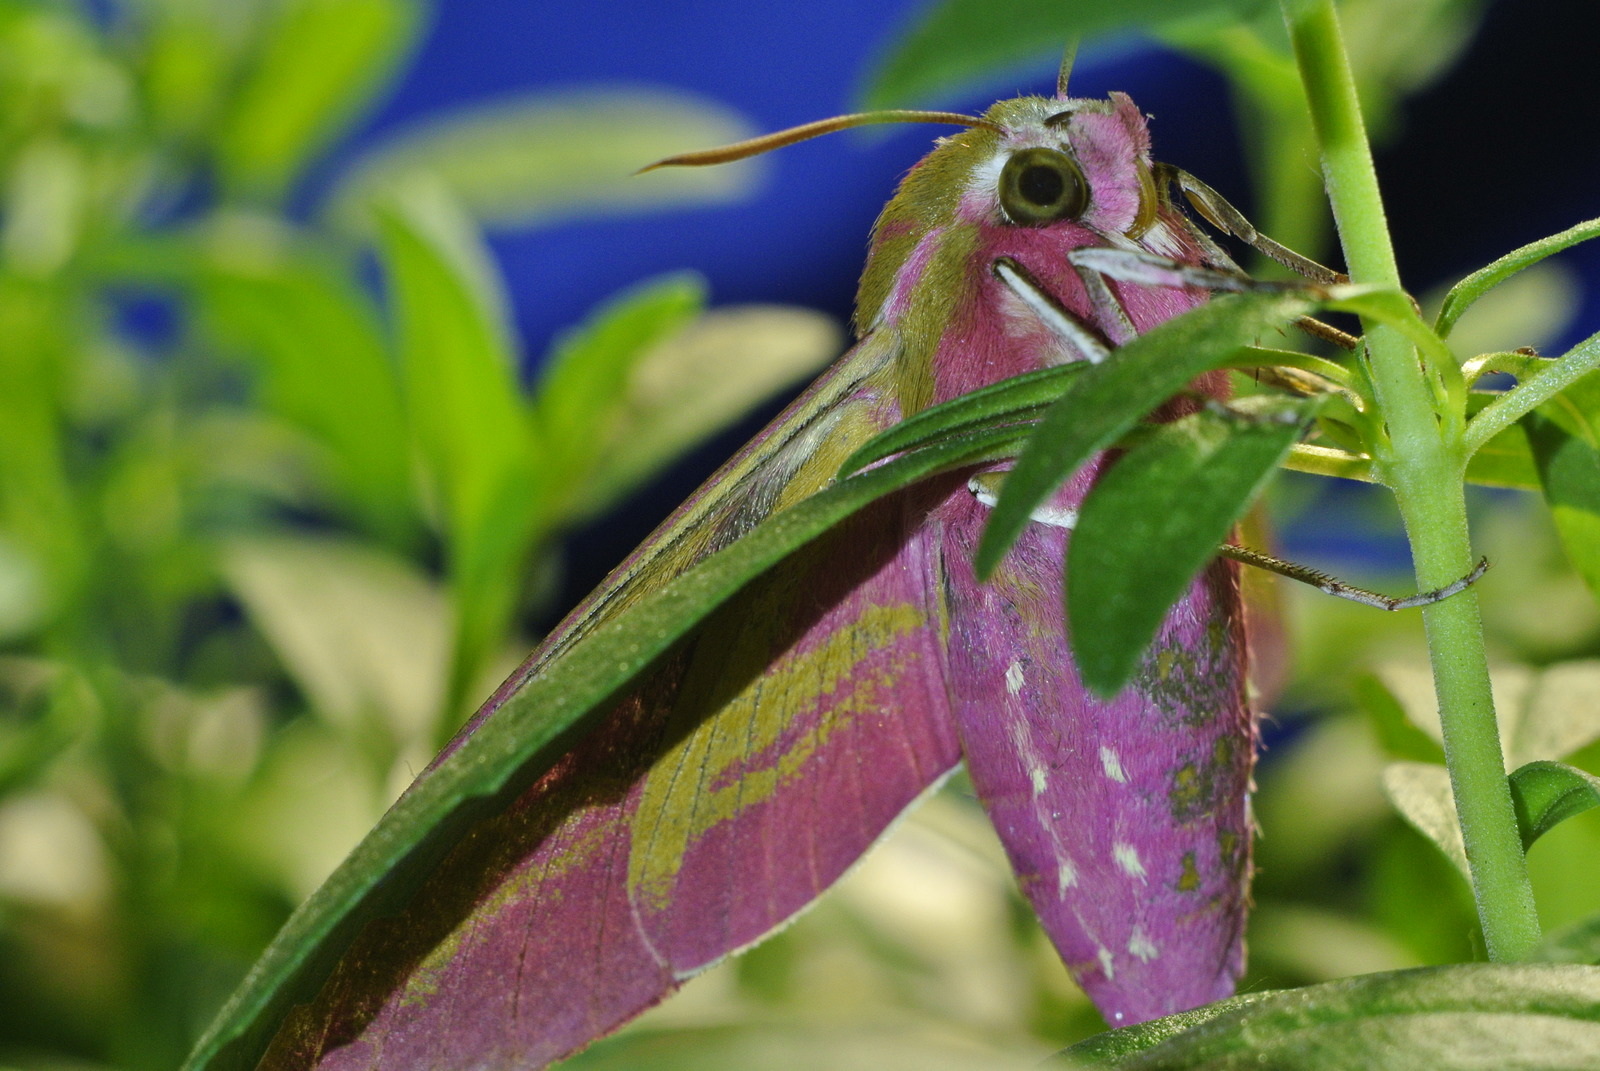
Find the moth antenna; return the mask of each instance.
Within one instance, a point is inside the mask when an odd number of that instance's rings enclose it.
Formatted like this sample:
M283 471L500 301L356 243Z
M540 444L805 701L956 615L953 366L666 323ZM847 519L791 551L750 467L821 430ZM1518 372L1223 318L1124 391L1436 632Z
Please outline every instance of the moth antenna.
M820 120L717 148L681 154L658 161L640 169L639 174L667 166L707 166L743 159L833 132L867 125L897 123L934 123L1001 130L998 125L986 119L951 112L891 109L840 116Z
M1059 65L1056 86L1056 94L1058 99L1068 99L1068 85L1080 39L1075 36L1068 40Z

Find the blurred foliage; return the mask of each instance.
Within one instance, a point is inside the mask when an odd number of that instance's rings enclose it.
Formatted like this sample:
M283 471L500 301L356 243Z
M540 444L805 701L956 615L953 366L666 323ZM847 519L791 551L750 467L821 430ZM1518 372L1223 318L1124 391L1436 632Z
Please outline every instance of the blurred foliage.
M679 147L732 141L746 133L724 111L675 96L627 113L609 93L492 102L406 129L355 161L307 213L290 212L307 170L402 70L427 13L409 0L122 0L98 17L68 0L0 0L0 1066L172 1068L270 936L528 645L517 626L548 591L559 533L616 503L682 450L837 349L837 329L795 309L705 310L694 279L667 277L610 300L558 342L531 390L480 228L593 210L638 210L643 194L595 178ZM1021 900L989 823L959 776L801 920L746 955L727 961L572 1067L1021 1067L1101 1027ZM1438 761L1403 686L1426 665L1414 622L1294 589L1280 592L1296 652L1261 775L1251 990L1474 957L1472 899L1450 861L1387 805L1381 778L1391 760ZM1295 84L1270 5L1207 3L1244 21L1193 17L1162 32L1230 72L1252 124L1263 228L1311 252L1328 234ZM1600 612L1561 556L1554 528L1505 495L1481 497L1480 547L1496 564L1479 588L1506 681L1600 653ZM1452 58L1471 29L1475 3L1426 0L1396 34L1374 0L1343 5L1375 126ZM1595 962L1600 815L1589 813L1551 830L1529 856L1556 962ZM676 172L661 201L730 196L736 171ZM1275 498L1280 523L1313 499L1310 479L1291 478ZM1572 287L1550 273L1535 296L1570 309ZM1593 772L1600 747L1589 742L1566 760ZM1058 23L1037 23L1038 44L1060 48Z
M839 328L801 309L704 310L704 286L687 275L651 281L602 305L558 343L532 388L481 227L733 196L748 184L751 168L684 174L657 184L610 182L674 146L735 140L749 131L725 109L678 94L631 90L626 124L613 91L514 98L429 120L369 149L305 212L307 170L379 98L405 64L429 13L417 0L130 0L110 5L0 0L0 1001L0 1066L171 1068L292 906L317 884L530 643L518 630L551 588L559 533L615 504L684 450L839 351ZM460 153L493 141L495 167L462 169ZM689 396L686 377L716 385Z

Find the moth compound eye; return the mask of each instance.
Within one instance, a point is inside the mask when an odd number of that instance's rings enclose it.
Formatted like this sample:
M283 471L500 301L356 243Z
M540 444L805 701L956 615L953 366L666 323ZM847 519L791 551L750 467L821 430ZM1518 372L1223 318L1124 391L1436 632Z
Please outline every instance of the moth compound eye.
M1015 152L1004 166L998 183L1001 207L1012 222L1023 225L1037 226L1080 215L1087 206L1088 188L1080 168L1069 156L1055 150L1036 147Z

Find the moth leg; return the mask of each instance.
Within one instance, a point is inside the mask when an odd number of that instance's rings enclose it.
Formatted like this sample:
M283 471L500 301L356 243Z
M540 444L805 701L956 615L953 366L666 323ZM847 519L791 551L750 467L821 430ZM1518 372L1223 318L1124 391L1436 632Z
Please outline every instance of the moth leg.
M1426 606L1439 602L1464 590L1479 579L1489 567L1488 559L1481 559L1470 573L1443 587L1405 597L1387 596L1360 588L1303 565L1276 558L1246 547L1225 543L1217 548L1220 555L1309 585L1327 594L1387 611L1395 611ZM968 479L968 488L978 503L988 508L995 507L1005 473L985 472ZM1042 506L1030 514L1033 522L1069 529L1075 528L1078 515L1076 510L1062 507Z
M991 269L995 275L1039 320L1058 340L1080 353L1092 364L1102 363L1110 356L1111 348L1097 332L1069 310L1065 308L1020 265L1009 257L1001 257L994 262Z
M1283 291L1301 289L1297 283L1255 280L1243 273L1184 263L1168 257L1142 251L1100 247L1075 249L1067 255L1069 262L1083 274L1088 271L1139 286L1196 287L1210 290L1236 292L1255 290Z
M1426 606L1439 602L1466 589L1483 575L1490 565L1485 557L1466 575L1442 587L1404 597L1391 597L1359 588L1303 565L1275 558L1250 548L1225 543L1218 548L1221 555L1309 585L1327 594L1387 611L1395 611Z
M1195 210L1212 225L1225 233L1234 235L1259 252L1304 277L1322 283L1348 283L1348 276L1330 269L1291 250L1258 231L1240 212L1213 189L1186 171L1169 165L1160 165L1158 180L1163 177L1175 183Z

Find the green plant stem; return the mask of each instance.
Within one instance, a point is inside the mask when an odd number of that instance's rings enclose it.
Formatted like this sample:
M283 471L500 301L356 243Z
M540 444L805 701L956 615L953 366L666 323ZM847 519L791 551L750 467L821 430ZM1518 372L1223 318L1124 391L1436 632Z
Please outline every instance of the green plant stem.
M1471 589L1423 611L1458 819L1461 823L1479 917L1490 959L1503 962L1525 958L1539 940L1539 927L1499 741L1476 594ZM1473 563L1464 499L1464 414L1454 406L1444 406L1414 348L1398 332L1377 323L1366 323L1367 360L1388 439L1375 445L1375 468L1394 492L1411 544L1419 588L1445 585L1470 571ZM1332 0L1283 0L1282 6L1322 150L1326 181L1352 281L1399 288L1400 282L1355 89Z

